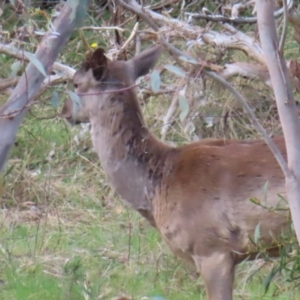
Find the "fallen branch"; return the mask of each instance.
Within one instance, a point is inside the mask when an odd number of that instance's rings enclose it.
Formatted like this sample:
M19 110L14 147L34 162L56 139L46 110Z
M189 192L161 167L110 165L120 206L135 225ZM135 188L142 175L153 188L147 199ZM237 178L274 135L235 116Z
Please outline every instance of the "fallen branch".
M175 34L184 36L186 39L202 41L214 47L218 46L224 48L239 50L245 52L248 56L253 58L261 64L265 64L264 57L259 43L254 39L244 34L228 24L223 24L224 28L230 33L226 34L210 30L206 31L202 28L198 26L191 26L184 22L163 15L142 7L133 0L117 0L121 6L137 15L147 23L154 31L158 33L158 39L162 39L163 44L169 51L177 56L186 56L183 52L177 49L167 42L162 36L164 32L172 32ZM202 60L201 64L209 69L209 64ZM161 31L157 24L165 26L163 31Z
M223 71L219 72L218 74L222 77L227 80L232 77L236 76L240 76L245 78L254 79L258 79L265 83L267 86L271 86L270 79L267 67L264 65L260 65L243 62L237 62L233 63L225 64Z
M205 8L204 7L205 13L188 13L190 12L184 13L187 15L193 18L198 19L202 19L208 21L217 22L221 22L233 24L252 24L257 23L257 17L226 17L222 15L216 14L214 14L207 9ZM274 17L277 18L281 16L284 12L285 7L283 7L278 10L274 12ZM290 10L293 6L293 0L289 0L289 2L287 5L287 10Z

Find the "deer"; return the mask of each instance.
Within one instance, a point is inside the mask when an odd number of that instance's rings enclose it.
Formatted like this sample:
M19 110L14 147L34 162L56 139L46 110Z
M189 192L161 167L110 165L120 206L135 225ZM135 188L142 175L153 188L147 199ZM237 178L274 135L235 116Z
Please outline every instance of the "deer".
M161 141L147 128L137 96L137 79L149 73L155 66L161 55L163 46L155 45L144 50L127 61L121 60L112 61L106 57L104 49L98 48L87 56L73 78L74 90L81 100L80 106L68 98L64 104L60 116L72 125L90 122L92 143L110 183L125 202L148 220L151 225L157 229L174 255L194 264L204 282L207 298L211 300L233 300L235 267L245 259L252 260L256 258L261 248L271 257L278 257L280 250L279 241L283 233L291 230L289 213L289 209L275 209L283 206L282 199L286 196L284 175L278 163L264 140L214 139L210 138L179 146L171 146ZM284 136L277 136L272 139L286 159L286 153ZM259 244L254 242L254 234L259 223Z

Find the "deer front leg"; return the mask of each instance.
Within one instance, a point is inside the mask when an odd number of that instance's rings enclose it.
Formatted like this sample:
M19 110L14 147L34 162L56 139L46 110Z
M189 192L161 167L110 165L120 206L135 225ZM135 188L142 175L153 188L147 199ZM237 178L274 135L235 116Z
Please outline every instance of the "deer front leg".
M209 256L200 256L194 255L193 258L199 272L203 278L207 293L208 300L233 300L233 290L234 276L235 264L231 254L229 253L214 252Z

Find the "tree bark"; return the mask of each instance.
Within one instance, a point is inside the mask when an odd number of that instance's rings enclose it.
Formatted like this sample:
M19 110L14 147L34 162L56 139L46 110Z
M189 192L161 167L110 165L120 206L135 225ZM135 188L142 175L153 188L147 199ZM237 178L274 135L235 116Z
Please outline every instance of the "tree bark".
M275 20L273 15L274 7L273 0L261 0L256 2L256 7L258 19L258 26L261 43L267 65L269 70L271 82L274 90L279 116L285 139L287 150L287 168L283 168L286 180L286 190L287 196L290 206L291 214L298 241L300 246L300 133L300 125L297 112L296 104L293 96L291 82L286 64L282 54L279 50L279 41L276 32Z
M42 40L35 54L36 61L32 58L14 91L5 104L0 109L0 172L2 171L13 144L20 125L27 112L27 107L33 100L35 95L39 89L45 77L36 66L40 62L47 74L63 46L65 45L72 33L75 27L78 26L85 16L89 0L68 0L61 11L54 23L55 32L49 30Z

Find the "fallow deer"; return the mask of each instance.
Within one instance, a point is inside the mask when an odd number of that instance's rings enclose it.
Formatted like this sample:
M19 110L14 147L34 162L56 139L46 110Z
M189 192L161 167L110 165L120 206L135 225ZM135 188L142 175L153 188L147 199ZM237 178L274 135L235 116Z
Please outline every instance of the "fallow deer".
M172 147L158 140L146 127L137 97L135 80L146 74L154 67L162 51L160 46L153 46L128 61L111 61L106 58L103 49L98 49L86 59L74 76L75 91L82 99L76 115L76 123L90 122L93 145L101 161L102 166L112 185L122 198L150 222L159 231L174 254L193 262L202 276L209 300L231 300L233 296L234 270L236 265L247 258L254 259L259 251L253 240L256 227L260 224L260 244L272 256L278 256L278 240L282 232L290 230L289 210L275 210L281 201L279 195L285 196L285 182L283 174L277 162L263 140L219 140L209 139L178 147ZM73 103L69 98L64 105L61 115L72 123ZM273 140L286 158L284 137L277 137ZM261 200L265 205L257 205L250 198ZM268 210L265 206L274 208Z

